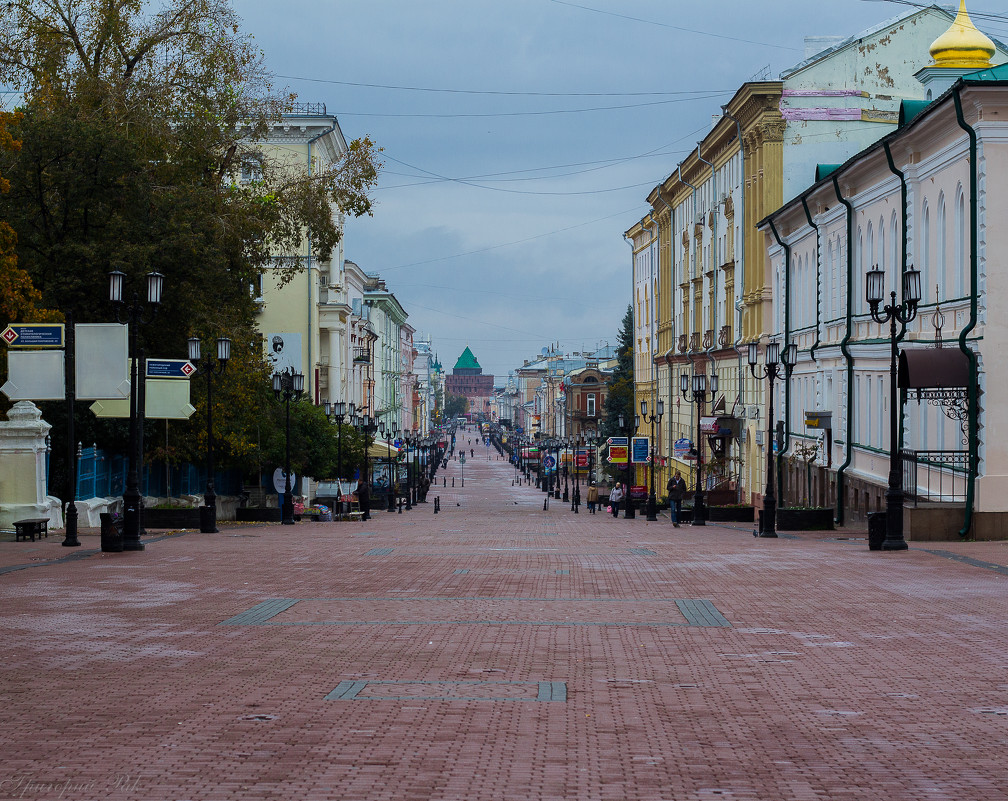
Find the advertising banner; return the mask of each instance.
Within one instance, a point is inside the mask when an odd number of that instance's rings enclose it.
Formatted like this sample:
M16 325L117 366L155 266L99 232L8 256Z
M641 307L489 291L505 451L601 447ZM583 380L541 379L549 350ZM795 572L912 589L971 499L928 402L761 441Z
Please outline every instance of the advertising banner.
M650 446L650 442L649 437L634 437L632 443L632 462L635 464L643 464L649 462Z

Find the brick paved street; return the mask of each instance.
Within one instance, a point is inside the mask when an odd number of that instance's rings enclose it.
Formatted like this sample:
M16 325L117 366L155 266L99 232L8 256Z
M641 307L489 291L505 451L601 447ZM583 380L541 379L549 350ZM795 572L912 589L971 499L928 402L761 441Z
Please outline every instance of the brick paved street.
M100 554L95 535L85 535L78 554L58 546L61 539L0 544L0 612L4 631L1 798L52 799L922 799L1008 799L1004 754L1008 729L1008 551L1003 543L923 543L902 554L869 553L865 540L803 536L757 541L747 529L682 527L573 513L559 500L543 512L541 491L511 486L512 468L478 455L465 465L465 489L455 460L437 477L443 512L435 516L432 502L403 515L381 512L365 523L230 527L213 536L193 532L152 539L143 553Z

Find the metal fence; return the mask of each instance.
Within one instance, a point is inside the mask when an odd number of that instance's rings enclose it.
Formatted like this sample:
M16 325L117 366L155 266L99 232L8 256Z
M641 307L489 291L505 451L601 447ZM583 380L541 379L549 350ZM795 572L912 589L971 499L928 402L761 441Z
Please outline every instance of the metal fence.
M915 507L919 502L943 502L956 503L965 501L967 475L969 464L969 453L964 451L955 451L933 450L924 451L902 450L901 454L903 467L903 485L905 498L913 498Z
M81 500L97 497L115 497L123 494L128 466L126 457L116 454L110 454L94 447L82 448L79 462L76 499ZM141 493L146 496L159 497L174 497L203 494L206 485L206 471L204 467L190 464L171 465L156 462L144 465L141 480ZM239 495L242 487L240 471L234 470L214 471L215 492L221 495Z

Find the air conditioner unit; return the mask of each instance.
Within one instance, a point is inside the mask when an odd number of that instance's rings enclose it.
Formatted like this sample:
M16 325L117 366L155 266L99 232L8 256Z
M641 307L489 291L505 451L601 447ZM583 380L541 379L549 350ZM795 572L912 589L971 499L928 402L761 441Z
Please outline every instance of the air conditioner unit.
M750 419L759 419L760 415L760 407L757 405L750 405L746 407L746 417Z

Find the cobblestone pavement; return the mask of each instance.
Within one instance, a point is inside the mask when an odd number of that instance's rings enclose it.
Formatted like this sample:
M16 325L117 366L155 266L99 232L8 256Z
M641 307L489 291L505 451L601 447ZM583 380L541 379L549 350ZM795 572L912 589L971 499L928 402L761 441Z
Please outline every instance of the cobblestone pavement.
M1008 556L1005 543L923 543L897 555L869 552L864 539L811 538L754 539L746 529L682 527L579 513L556 499L545 512L541 491L513 484L509 464L476 456L465 464L465 488L456 460L438 478L441 514L429 503L403 515L378 512L370 522L230 527L217 534L181 533L150 541L145 552L102 554L92 533L70 559L58 536L34 543L0 543L0 619L3 627L0 798L53 799L767 799L1008 799L1004 754L1008 731Z

